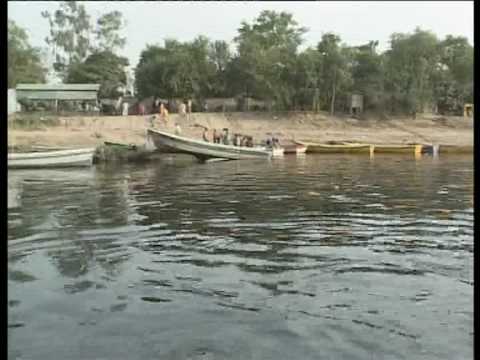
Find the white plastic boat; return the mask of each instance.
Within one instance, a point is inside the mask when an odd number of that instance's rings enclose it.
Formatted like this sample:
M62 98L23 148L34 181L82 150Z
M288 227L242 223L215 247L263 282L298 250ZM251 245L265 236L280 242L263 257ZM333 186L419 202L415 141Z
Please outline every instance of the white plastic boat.
M8 168L39 168L62 167L82 167L91 166L93 163L93 157L95 150L94 148L86 148L82 149L78 149L55 151L36 152L24 153L8 153Z

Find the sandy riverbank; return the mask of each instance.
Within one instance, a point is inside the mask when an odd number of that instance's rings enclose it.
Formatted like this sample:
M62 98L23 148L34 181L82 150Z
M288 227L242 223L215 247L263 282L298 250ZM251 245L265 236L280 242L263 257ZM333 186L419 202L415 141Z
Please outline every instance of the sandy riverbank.
M416 120L397 118L386 120L358 120L350 118L331 117L323 113L318 114L306 113L271 114L267 113L234 113L230 114L208 113L196 113L186 117L175 114L170 115L167 122L157 119L154 124L157 129L174 132L175 122L181 126L183 135L190 137L201 138L202 130L198 125L218 130L229 128L232 134L236 132L254 136L255 141L260 141L272 132L282 141L299 140L316 142L337 141L353 141L377 144L387 144L418 143L459 145L464 146L473 145L473 118L449 117L429 115L418 116ZM38 120L35 125L21 126L10 118L8 129L8 144L24 148L34 146L57 147L81 147L102 145L104 141L128 143L144 145L145 131L151 124L148 116L59 117L45 126ZM17 118L22 116L17 114Z

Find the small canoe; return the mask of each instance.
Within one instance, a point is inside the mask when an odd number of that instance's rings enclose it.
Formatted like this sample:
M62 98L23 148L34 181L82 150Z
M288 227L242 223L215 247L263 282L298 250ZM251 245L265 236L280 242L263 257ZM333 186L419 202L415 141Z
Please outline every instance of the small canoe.
M122 149L127 150L136 150L137 148L138 147L134 144L128 144L120 143L105 141L104 144L106 146L110 146L110 147Z
M82 167L91 166L93 163L93 158L95 150L94 148L87 148L83 149L79 149L56 151L41 152L21 153L12 153L8 154L8 168L39 168L62 167Z
M272 152L262 148L239 147L237 146L212 143L188 138L152 129L147 129L147 142L151 143L158 149L169 149L174 152L185 153L190 154L198 158L199 160L204 161L210 158L221 158L233 160L260 158L269 158L272 156Z
M387 145L379 144L375 144L374 147L374 152L377 153L400 153L421 154L423 146L418 144L395 144Z
M298 144L306 146L306 152L309 153L370 153L371 149L371 144L351 143L326 144L303 142L295 142Z

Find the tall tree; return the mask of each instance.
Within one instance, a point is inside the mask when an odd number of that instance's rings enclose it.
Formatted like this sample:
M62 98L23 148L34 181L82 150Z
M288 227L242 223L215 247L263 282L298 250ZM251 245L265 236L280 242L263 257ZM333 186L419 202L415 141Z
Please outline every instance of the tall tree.
M223 94L218 75L226 70L223 69L227 60L216 59L212 58L212 43L205 36L200 36L190 42L181 42L171 39L165 40L164 46L148 46L141 54L139 63L135 69L137 89L141 96L159 96L167 98L179 97L186 98L194 97L199 100L211 95L219 96Z
M45 40L50 47L55 57L55 61L53 65L54 69L64 81L70 76L71 69L85 62L89 55L96 53L110 52L114 54L119 50L123 49L126 43L126 38L119 35L125 24L122 13L118 11L113 11L103 14L97 20L95 26L91 23L91 17L87 12L85 6L74 1L65 1L59 3L59 8L52 13L46 11L42 12L42 16L48 20L50 28L50 34ZM103 65L99 63L99 68Z
M327 33L322 36L322 40L318 43L317 48L321 56L322 77L324 81L326 91L324 93L329 102L330 114L334 114L336 101L338 92L342 90L349 85L351 79L348 66L348 58L349 54L347 49L340 44L341 39L338 35L331 33Z
M274 100L284 107L289 107L293 93L288 83L291 79L291 75L296 62L297 50L302 41L302 37L307 28L300 27L291 14L286 12L279 12L265 10L250 24L243 22L238 30L239 35L234 39L238 46L238 52L239 56L238 63L242 73L243 82L246 92L261 98Z
M67 76L68 66L81 62L85 60L89 53L90 47L90 40L91 30L90 17L85 10L85 6L74 1L60 2L59 9L52 14L47 11L42 11L42 16L48 20L50 27L50 34L45 40L47 44L51 47L55 57L54 69L63 77Z
M433 100L433 81L439 60L438 39L433 33L416 28L414 34L402 34L396 33L391 36L391 49L385 53L386 86L386 90L390 93L392 101L392 111L397 106L404 111L423 111L425 105L429 103Z
M97 26L95 33L97 44L98 50L103 51L109 51L113 53L117 50L123 49L126 43L126 38L120 36L119 32L125 27L126 23L121 12L117 11L113 11L102 15L97 21Z
M456 37L449 35L439 44L440 57L439 73L435 79L436 81L435 93L438 103L440 109L445 112L462 112L464 103L473 101L473 48L465 37Z
M28 36L25 30L17 25L13 20L8 19L8 87L11 88L15 87L19 83L41 83L45 82L46 73L47 73L46 69L41 62L40 50L31 46L28 40Z
M318 50L312 48L308 48L297 56L297 63L295 67L294 80L292 84L295 88L295 99L296 105L303 109L310 109L317 112L321 109L320 96L320 89L322 86L321 61Z
M215 67L215 74L213 78L212 85L212 90L213 95L218 96L223 96L227 95L228 90L227 85L227 69L232 56L231 55L228 43L225 41L217 41L210 43L208 57L209 62Z
M382 56L376 52L376 48L378 45L378 41L370 41L369 43L362 46L354 47L352 55L352 82L353 80L352 90L356 93L364 94L364 107L367 108L379 110L383 103L383 84L384 80L383 75L383 67Z

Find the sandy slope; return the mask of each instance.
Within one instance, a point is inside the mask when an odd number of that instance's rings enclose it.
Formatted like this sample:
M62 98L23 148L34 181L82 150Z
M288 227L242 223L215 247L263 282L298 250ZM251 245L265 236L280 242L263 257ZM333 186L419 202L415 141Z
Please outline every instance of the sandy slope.
M158 119L153 122L156 128L173 132L176 122L180 125L185 136L200 138L203 130L197 125L219 130L229 128L232 134L237 132L254 136L254 141L260 141L272 132L283 142L291 139L319 142L334 140L354 141L377 144L386 143L425 143L463 145L473 145L473 119L459 117L419 116L416 120L399 118L388 120L357 120L349 118L330 117L325 114L297 113L279 114L257 113L234 113L230 114L208 113L197 113L186 117L175 114L171 114L166 122ZM16 128L9 120L8 139L9 146L13 145L22 147L37 146L78 147L96 145L108 141L143 144L145 131L150 123L148 116L108 117L76 117L60 118L60 125L33 129Z

